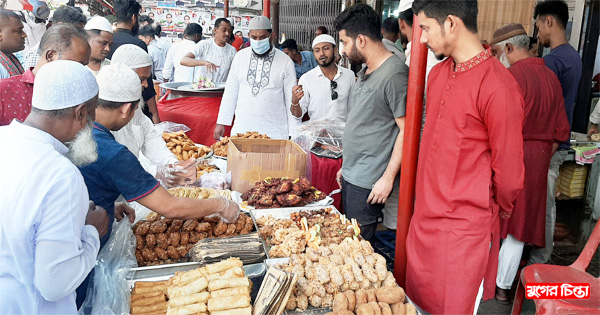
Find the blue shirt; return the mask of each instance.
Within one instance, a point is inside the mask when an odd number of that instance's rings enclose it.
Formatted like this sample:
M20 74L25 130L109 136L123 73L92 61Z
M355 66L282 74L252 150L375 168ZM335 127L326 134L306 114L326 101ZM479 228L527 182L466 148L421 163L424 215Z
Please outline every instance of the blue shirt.
M295 62L294 63L297 79L299 79L302 75L318 66L318 64L312 52L308 51L301 51L300 53L302 57L302 63L303 64L299 65Z
M149 194L158 188L160 184L153 176L146 172L140 164L137 158L124 146L115 141L114 137L110 131L99 123L95 122L93 130L93 136L98 148L98 158L96 162L80 168L81 174L83 175L89 194L89 198L97 205L102 207L106 210L109 217L109 225L108 232L105 236L101 238L101 247L105 244L110 235L114 218L114 203L121 194L128 202L135 201Z
M556 74L561 84L564 100L565 107L570 126L572 127L573 113L580 79L582 71L582 61L577 51L569 44L567 43L556 47L547 55L543 57L546 65L549 68ZM568 140L567 144L563 143L560 147L562 150L568 148Z

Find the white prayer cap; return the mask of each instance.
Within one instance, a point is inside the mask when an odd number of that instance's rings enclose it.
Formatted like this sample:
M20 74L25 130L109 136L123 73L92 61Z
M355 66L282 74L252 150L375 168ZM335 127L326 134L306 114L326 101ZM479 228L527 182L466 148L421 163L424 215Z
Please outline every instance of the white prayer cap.
M99 99L115 102L131 102L140 100L142 91L139 76L129 67L121 63L110 62L112 64L102 67L96 78L99 88Z
M330 43L335 46L336 46L336 43L334 38L330 35L326 34L323 34L318 36L313 40L312 47L313 49L317 44L324 43Z
M111 25L109 21L104 17L98 16L94 16L89 20L85 26L84 30L97 30L104 31L108 32L112 34L113 30Z
M412 8L412 5L414 0L401 0L399 5L398 10L399 12L403 12L407 10Z
M272 25L270 19L264 16L258 16L253 18L252 18L249 23L249 30L268 30L272 29Z
M32 99L32 106L38 109L45 110L59 110L74 107L84 103L95 97L98 93L98 87L94 75L84 66L78 62L67 60L57 60L42 66L35 77Z
M122 63L132 69L142 68L152 65L152 59L148 53L138 46L131 44L127 44L121 46L114 52L110 62Z

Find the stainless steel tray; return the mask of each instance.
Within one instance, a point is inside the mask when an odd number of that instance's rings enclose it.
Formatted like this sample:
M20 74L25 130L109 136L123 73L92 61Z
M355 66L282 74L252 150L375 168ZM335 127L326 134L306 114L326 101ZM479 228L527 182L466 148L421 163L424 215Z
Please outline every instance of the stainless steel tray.
M196 89L193 88L192 83L184 81L177 82L169 82L160 84L160 87L171 90L179 91L183 92L204 93L208 92L223 91L225 87L225 83L215 83L216 87L212 88L208 88Z

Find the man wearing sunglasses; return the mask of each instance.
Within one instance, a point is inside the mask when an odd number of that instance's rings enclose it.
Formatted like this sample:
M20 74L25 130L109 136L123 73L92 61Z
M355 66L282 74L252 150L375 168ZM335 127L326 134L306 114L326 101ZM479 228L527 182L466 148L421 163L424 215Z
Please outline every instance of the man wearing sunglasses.
M354 73L350 70L342 67L338 67L335 62L335 41L333 37L327 34L323 34L316 37L313 41L312 46L314 54L319 66L302 75L298 84L292 90L292 97L291 112L295 117L300 118L308 112L311 121L322 120L324 119L345 121L351 102L350 94L355 82L355 78Z

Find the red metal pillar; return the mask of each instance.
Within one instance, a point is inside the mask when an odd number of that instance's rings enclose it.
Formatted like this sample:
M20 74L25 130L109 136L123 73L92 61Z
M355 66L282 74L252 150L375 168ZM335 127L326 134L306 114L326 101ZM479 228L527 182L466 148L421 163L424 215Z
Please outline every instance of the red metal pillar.
M224 17L227 18L229 17L229 0L225 0L224 3Z
M411 218L414 210L415 186L422 117L423 101L425 86L427 55L427 49L426 45L420 43L421 34L422 30L419 26L418 16L414 15L413 39L411 49L411 58L407 92L406 121L405 125L401 171L397 225L395 252L394 275L399 285L404 287L406 280L406 264L407 260L406 241Z
M270 17L271 1L269 0L263 0L263 16L265 16L270 19L271 15Z

